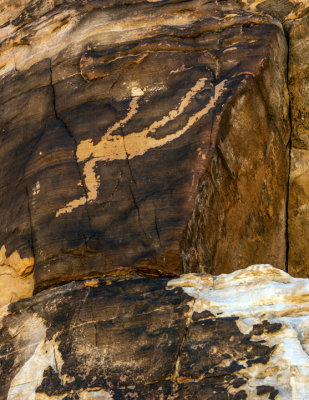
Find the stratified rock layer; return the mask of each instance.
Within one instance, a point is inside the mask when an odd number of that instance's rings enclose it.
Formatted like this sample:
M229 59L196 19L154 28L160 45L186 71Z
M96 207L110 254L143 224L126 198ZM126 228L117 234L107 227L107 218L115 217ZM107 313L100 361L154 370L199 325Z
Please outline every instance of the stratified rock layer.
M218 276L189 274L173 280L144 278L93 280L69 284L59 288L49 289L29 299L17 302L1 309L0 352L0 400L95 399L107 400L138 399L193 399L197 400L244 399L268 399L303 400L309 392L309 323L308 280L293 278L284 272L267 265L256 265L229 275Z
M62 2L3 2L0 32L0 97L1 223L0 242L8 257L16 251L21 260L33 259L36 291L76 279L113 274L138 273L147 275L180 273L186 271L230 272L244 265L260 262L269 262L281 268L285 268L285 226L287 174L288 104L285 80L286 44L282 28L276 20L244 11L232 2L194 1L185 4L170 1L155 3L102 1Z

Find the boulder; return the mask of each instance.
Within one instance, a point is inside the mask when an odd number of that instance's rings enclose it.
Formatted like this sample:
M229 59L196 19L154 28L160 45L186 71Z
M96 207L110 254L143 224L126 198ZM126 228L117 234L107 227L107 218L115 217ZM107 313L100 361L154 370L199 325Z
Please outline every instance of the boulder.
M130 1L68 1L46 2L29 0L25 2L4 1L0 29L0 132L1 188L0 197L1 219L0 244L7 259L14 253L27 267L27 285L34 286L35 292L74 280L113 275L171 276L186 272L230 272L249 264L268 262L280 268L286 268L286 210L289 127L286 75L287 44L281 25L276 19L246 11L231 1L150 2ZM22 288L14 299L26 296ZM8 267L3 261L0 270Z
M309 88L308 84L309 70L308 66L309 56L309 45L307 40L309 32L309 3L305 0L296 1L292 0L254 0L239 0L240 5L250 11L274 16L282 22L288 41L289 48L288 67L288 88L290 96L290 114L292 131L290 148L290 167L288 213L288 271L295 276L309 277L309 232L308 228L309 222L309 194L308 190L309 174Z
M292 133L291 161L289 199L289 220L288 224L289 238L289 272L295 276L309 277L309 232L308 228L309 220L309 194L308 190L309 174L309 71L308 63L309 61L309 44L307 39L309 32L309 7L307 7L307 11L304 16L287 22L285 25L289 35L290 50L289 65L289 88L291 101Z
M279 399L294 400L305 399L309 391L309 308L308 297L309 283L307 279L293 278L283 271L267 265L256 265L227 275L187 274L176 279L158 278L103 278L70 283L61 287L48 289L30 298L13 303L1 309L0 332L0 400L70 400L189 399L202 400Z

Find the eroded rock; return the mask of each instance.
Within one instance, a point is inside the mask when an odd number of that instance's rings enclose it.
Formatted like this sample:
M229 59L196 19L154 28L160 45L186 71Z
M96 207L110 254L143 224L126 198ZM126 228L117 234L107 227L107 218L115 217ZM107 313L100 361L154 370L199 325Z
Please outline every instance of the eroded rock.
M309 239L308 223L309 221L309 195L308 191L309 169L309 76L308 60L309 46L307 39L309 32L309 8L306 15L294 21L290 21L286 25L289 32L290 41L289 82L291 101L291 108L293 128L292 137L291 160L289 212L289 240L290 244L289 259L289 269L290 273L296 276L305 276L309 277L309 253L308 249Z
M0 243L6 247L8 256L17 250L21 258L34 258L35 291L78 279L113 274L172 275L187 271L228 272L252 263L268 262L285 269L285 246L288 121L288 103L286 87L286 43L281 25L275 19L245 11L232 2L192 1L186 5L171 1L158 3L131 1L90 1L3 2L0 33L1 174L1 222Z
M256 265L241 271L237 271L231 274L214 277L212 281L196 275L186 275L177 280L169 282L169 286L183 287L186 293L195 298L194 312L201 313L205 312L222 317L237 317L236 323L241 332L245 334L250 334L253 340L260 341L272 348L270 360L266 363L261 362L258 366L247 362L248 369L238 372L248 378L249 398L257 398L254 390L250 392L251 388L266 386L275 387L278 391L278 398L287 399L305 399L309 391L309 332L308 297L309 281L305 279L296 279L284 272L267 265Z
M172 280L160 278L101 279L71 283L60 288L49 289L31 298L12 304L2 312L0 338L0 399L20 400L59 399L184 399L278 399L295 400L304 399L309 390L309 352L308 279L293 278L284 272L267 265L257 265L231 274L214 277L210 275L188 274Z
M26 297L32 296L33 292L34 284L33 270L34 266L34 258L32 257L22 259L16 250L8 258L6 255L6 249L4 245L0 250L0 307L11 302L13 302Z
M283 23L293 21L303 17L309 12L309 5L307 0L236 0L242 7L253 12L257 12L260 14L272 15Z
M309 88L308 83L309 75L308 62L309 46L308 42L309 26L309 5L307 0L254 0L239 0L238 2L245 8L254 12L264 13L276 17L282 22L289 44L288 75L288 86L290 95L292 136L291 137L291 159L289 187L288 237L289 245L288 268L290 273L295 276L309 277L309 233L308 229L309 215L309 198L308 187L309 171L308 167L309 163Z

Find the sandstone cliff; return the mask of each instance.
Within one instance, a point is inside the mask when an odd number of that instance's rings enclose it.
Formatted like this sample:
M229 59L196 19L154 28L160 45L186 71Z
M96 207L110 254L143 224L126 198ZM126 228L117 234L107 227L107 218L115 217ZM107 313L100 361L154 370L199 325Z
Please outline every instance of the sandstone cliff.
M178 399L217 400L265 399L304 400L309 397L309 279L309 177L309 87L309 3L305 0L158 0L0 0L0 223L0 400L81 400Z

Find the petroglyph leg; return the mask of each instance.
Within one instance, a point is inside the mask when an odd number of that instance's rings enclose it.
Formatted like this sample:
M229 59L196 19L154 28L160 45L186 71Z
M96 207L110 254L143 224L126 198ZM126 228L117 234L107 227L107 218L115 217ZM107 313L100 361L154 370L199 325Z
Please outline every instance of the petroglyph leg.
M112 134L131 120L138 111L138 101L141 97L135 97L131 100L128 113L125 118L117 122L111 127L107 131L101 138L100 142L94 145L91 139L84 140L78 145L77 152L77 158L79 162L86 161L83 171L85 179L85 183L88 191L87 198L84 196L67 204L64 208L59 209L56 213L56 218L62 214L71 212L76 208L82 205L85 205L87 201L92 201L96 200L100 183L100 177L96 175L95 168L97 162L118 160L131 159L137 156L143 155L151 149L163 146L175 140L188 131L191 127L212 110L223 91L225 84L225 80L215 86L214 94L207 105L189 118L186 124L176 132L159 139L148 135L155 133L158 129L163 127L169 122L181 115L189 105L196 94L200 91L204 89L207 82L207 78L201 78L196 83L186 94L181 100L177 108L172 110L158 121L154 121L151 125L138 132L132 132L125 136Z

